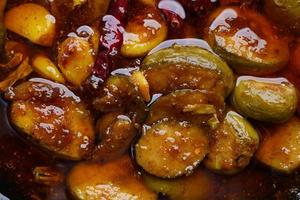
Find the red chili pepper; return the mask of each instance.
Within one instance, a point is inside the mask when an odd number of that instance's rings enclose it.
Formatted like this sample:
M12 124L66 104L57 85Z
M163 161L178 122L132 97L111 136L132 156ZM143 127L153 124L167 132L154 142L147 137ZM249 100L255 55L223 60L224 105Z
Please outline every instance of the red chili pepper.
M98 81L102 82L106 80L109 74L114 68L113 57L117 55L120 48L123 42L123 38L124 26L126 19L129 1L127 0L113 0L110 5L109 12L108 10L108 15L106 15L102 18L102 22L103 26L100 37L100 45L98 54L96 60L95 64L92 71L94 76L95 76L101 80Z
M122 24L125 23L126 17L127 17L126 15L128 10L129 2L128 0L112 0L109 11L109 14L112 15L122 23Z
M184 20L186 16L185 11L180 3L176 1L172 0L163 0L159 2L158 7L163 13L166 18L166 20L170 26L172 28L176 29L180 28L183 24L183 20Z

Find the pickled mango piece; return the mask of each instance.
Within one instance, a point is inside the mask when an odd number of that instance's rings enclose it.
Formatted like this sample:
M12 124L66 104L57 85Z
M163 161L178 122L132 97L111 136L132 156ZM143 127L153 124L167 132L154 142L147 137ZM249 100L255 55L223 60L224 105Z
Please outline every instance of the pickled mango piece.
M224 104L224 99L218 95L210 92L205 92L198 90L179 90L166 95L161 97L157 100L150 106L149 113L145 124L150 125L160 120L169 119L173 119L181 121L188 121L197 124L205 125L215 114L222 120L225 105Z
M96 97L93 100L93 105L96 110L106 113L113 112L117 111L127 115L134 123L141 123L145 119L146 113L146 108L145 104L141 95L135 86L130 80L130 78L125 76L119 75L111 75L103 85Z
M147 7L141 10L140 10L129 20L127 25L125 28L124 36L124 40L121 49L121 55L128 57L140 57L145 55L153 48L163 41L164 41L167 36L167 32L168 30L166 25L163 19L158 10L154 9L154 7Z
M264 0L264 10L268 16L269 17L276 22L289 28L293 30L298 33L300 33L300 1L296 0L293 1L289 0Z
M153 175L164 178L172 178L191 173L204 158L209 151L208 142L208 134L201 128L188 122L168 121L162 121L150 126L145 126L141 137L135 147L135 157L138 164L147 172Z
M141 200L156 200L157 196L154 192L150 191L135 174L133 166L129 157L127 156L124 157L106 164L92 163L81 163L74 167L69 174L67 180L67 187L74 199L83 200L97 200L101 199L110 200L119 200L123 199L134 200L136 199Z
M93 128L93 119L90 112L86 108L85 104L69 90L65 86L40 78L36 78L20 84L5 93L5 98L12 101L9 113L11 123L19 130L21 134L28 138L28 139L42 148L62 158L74 160L79 160L88 157L93 149L95 136Z
M284 123L269 127L264 127L263 138L259 147L256 154L256 159L273 169L285 173L291 173L300 167L300 119L297 117L293 117L288 121Z
M50 59L43 55L38 55L33 59L32 64L32 65L35 71L39 74L45 78L49 79L56 82L63 83L66 81L58 69L55 65Z
M32 42L44 46L52 46L55 38L56 24L55 16L54 18L49 11L43 7L37 4L29 3L24 3L12 8L5 13L4 21L5 27L9 30L18 34L28 39Z
M64 42L59 45L58 50L58 65L60 69L64 75L67 80L76 86L80 86L83 81L90 75L91 69L94 65L93 50L88 41L82 38L76 37L68 37Z
M229 111L226 116L224 120L221 124L212 134L210 138L210 151L204 163L206 167L218 173L227 174L233 174L238 172L245 168L249 164L250 160L254 154L258 147L259 143L259 136L257 132L249 122L244 118L235 112L233 111Z
M167 93L179 89L203 89L215 91L224 95L224 96L228 96L232 90L234 85L234 77L232 71L224 61L212 53L204 49L198 47L174 45L174 46L168 48L162 49L147 56L143 61L141 70L143 70L146 78L149 83L151 92L154 93Z
M93 159L96 160L104 161L113 159L125 153L130 147L131 143L136 135L137 131L132 120L128 117L119 112L111 112L104 115L98 120L96 130L100 137L100 141L97 145L93 153Z
M292 117L297 107L297 95L296 88L287 79L283 78L261 78L249 76L242 76L238 78L237 83L232 96L232 103L236 110L245 117L249 117L260 121L273 122L283 122L287 120Z
M278 71L287 64L289 57L289 52L288 41L280 37L279 34L268 19L254 10L237 7L231 6L233 7L221 7L214 11L210 16L207 23L207 27L205 29L205 38L215 52L225 60L227 61L232 68L234 68L237 73L249 75L265 75Z

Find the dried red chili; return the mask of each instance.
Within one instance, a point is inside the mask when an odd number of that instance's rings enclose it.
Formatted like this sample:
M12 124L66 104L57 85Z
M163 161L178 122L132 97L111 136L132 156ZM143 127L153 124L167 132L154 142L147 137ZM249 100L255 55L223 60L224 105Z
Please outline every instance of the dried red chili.
M128 0L113 0L110 5L109 12L108 10L108 15L106 15L102 18L102 22L103 26L100 37L100 45L98 54L96 60L95 64L92 71L94 76L101 80L98 81L102 82L105 81L109 74L114 68L113 58L117 55L120 48L122 44L123 40L124 25L126 20L126 16L128 8L128 4L129 4Z
M178 29L182 27L183 23L183 21L186 17L185 11L183 7L179 2L172 0L163 0L159 2L158 7L162 12L164 15L170 27L173 28Z

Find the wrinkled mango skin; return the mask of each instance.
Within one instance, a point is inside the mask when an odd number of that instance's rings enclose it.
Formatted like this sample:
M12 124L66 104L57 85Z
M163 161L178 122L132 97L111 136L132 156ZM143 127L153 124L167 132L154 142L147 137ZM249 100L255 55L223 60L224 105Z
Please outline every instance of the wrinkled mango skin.
M295 111L297 107L297 103L298 101L296 88L287 79L283 78L261 78L249 76L242 76L238 78L237 83L231 98L233 106L238 112L244 116L261 121L278 123L286 121L291 118Z

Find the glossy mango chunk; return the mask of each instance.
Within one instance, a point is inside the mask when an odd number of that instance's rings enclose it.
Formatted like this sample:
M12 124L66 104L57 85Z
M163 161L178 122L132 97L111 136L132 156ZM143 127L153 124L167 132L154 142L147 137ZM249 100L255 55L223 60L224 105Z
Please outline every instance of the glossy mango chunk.
M125 29L124 36L124 40L121 49L121 55L128 57L140 57L145 55L153 48L163 41L167 36L168 29L162 17L158 11L152 7L147 7L137 12L129 21Z
M81 99L64 86L45 79L35 78L14 87L5 94L6 99L12 101L10 108L9 114L11 122L20 132L32 142L37 144L41 148L55 155L66 159L79 160L89 156L94 146L94 140L95 136L93 128L93 119L91 113L87 109L85 104L79 100Z
M58 65L60 69L64 75L67 80L76 86L80 86L83 81L90 75L91 69L94 65L93 50L91 46L88 41L82 38L76 37L69 37L63 42L59 45L58 50Z
M130 119L137 123L141 123L144 119L146 115L146 107L142 97L135 85L131 82L129 77L124 76L120 75L111 75L106 81L103 85L101 89L93 100L93 105L96 110L106 113L118 111L127 115L131 118Z
M178 90L167 95L163 96L157 99L150 107L147 119L145 122L148 126L158 121L168 119L173 119L181 121L186 121L191 122L195 124L199 124L208 125L209 120L216 117L221 119L223 117L223 113L225 105L223 97L210 92L205 92L198 90Z
M63 83L66 81L58 69L55 65L50 59L43 55L38 55L33 59L32 64L32 65L35 71L39 74L45 78L47 78L56 82Z
M295 32L300 33L300 1L294 0L295 1L287 0L264 0L264 10L268 16L269 17L276 22L295 31Z
M256 154L256 159L268 166L272 169L285 173L291 173L300 167L300 120L298 117L294 117L285 123L274 126L264 128L263 137L262 141L260 145Z
M137 163L147 172L153 175L163 178L172 178L191 173L204 158L208 152L208 136L204 129L195 125L185 122L180 122L173 120L168 121L161 121L149 127L145 126L141 137L135 147L135 155Z
M100 140L97 144L95 149L93 153L93 159L95 160L104 161L113 159L125 153L129 149L132 142L137 133L137 129L135 128L134 123L129 117L119 112L109 112L101 117L97 122L96 131L99 136Z
M157 195L153 192L148 189L137 176L135 173L133 166L129 157L125 156L125 157L119 159L105 164L95 163L82 163L77 165L72 169L67 178L67 187L74 199L83 200L97 200L101 199L110 200L119 200L123 199L134 200L157 200Z
M195 46L186 46L174 44L173 46L159 50L145 57L143 61L141 69L143 70L146 78L149 83L151 93L167 93L179 89L192 89L211 90L224 96L228 96L231 92L235 82L232 70L228 66L222 59L205 49Z
M205 38L215 52L228 62L235 71L241 74L256 75L265 75L278 71L287 64L289 57L288 41L280 37L279 34L272 24L267 18L255 11L250 9L245 9L237 7L220 7L210 15L205 30Z
M287 79L283 78L262 78L250 76L242 76L238 78L236 86L232 95L232 103L235 109L241 114L246 117L249 117L260 121L271 122L277 123L286 121L292 117L297 107L298 100L297 93L295 86L288 81Z
M29 3L24 3L12 8L5 13L4 21L5 27L9 30L18 34L28 39L32 42L44 46L52 46L55 38L56 24L56 20L47 9L37 4Z
M259 137L258 133L254 128L247 120L237 113L233 111L229 111L226 115L225 119L211 135L210 140L210 151L204 163L206 167L207 167L215 172L223 174L233 174L239 172L245 168L249 164L251 159L258 147L259 143Z

